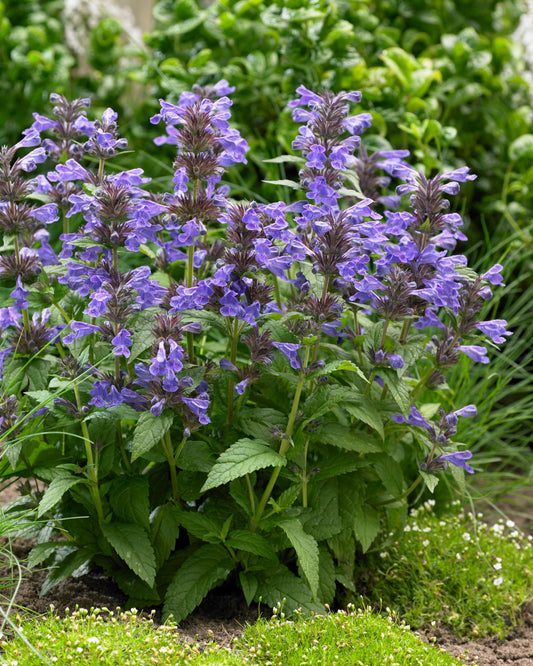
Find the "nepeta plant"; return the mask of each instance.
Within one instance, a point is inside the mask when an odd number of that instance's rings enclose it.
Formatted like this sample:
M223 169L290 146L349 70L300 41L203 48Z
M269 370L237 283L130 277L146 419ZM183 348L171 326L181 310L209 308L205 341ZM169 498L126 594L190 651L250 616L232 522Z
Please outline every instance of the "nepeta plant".
M222 82L183 94L176 105L161 101L161 110L151 121L167 130L155 143L175 147L173 187L166 194L151 194L141 170L112 171L107 164L128 145L119 135L116 114L109 108L99 120L87 120L85 101L70 102L54 96L57 121L38 116L19 145L3 152L1 220L5 235L1 258L4 306L0 313L2 325L3 390L0 405L5 456L2 473L35 478L38 489L18 501L11 511L33 510L45 524L29 561L51 566L44 591L67 576L98 566L114 577L136 606L165 602L165 614L182 620L217 584L240 585L246 599L318 611L343 589L353 590L354 559L404 524L412 491L422 482L432 492L447 467L461 486L471 453L454 441L459 417L475 417L475 405L455 405L444 375L462 353L481 363L489 362L484 340L499 344L509 335L503 320L483 321L482 306L502 279L499 265L479 276L466 267L466 258L452 253L463 238L460 215L447 210L461 183L474 178L465 167L428 179L405 163L406 151L365 152L359 138L370 123L369 113L350 115L350 105L360 103L360 92L316 94L301 86L291 108L300 128L292 147L304 156L280 158L301 166L294 203L235 201L222 181L225 170L246 159L247 142L229 125L232 88ZM48 246L44 225L58 220L57 205L30 206L27 196L48 197L59 205L65 220L57 257ZM19 174L45 159L45 149L57 162L55 169L30 181ZM52 130L56 137L15 162L15 150L36 146ZM390 181L401 183L391 195Z

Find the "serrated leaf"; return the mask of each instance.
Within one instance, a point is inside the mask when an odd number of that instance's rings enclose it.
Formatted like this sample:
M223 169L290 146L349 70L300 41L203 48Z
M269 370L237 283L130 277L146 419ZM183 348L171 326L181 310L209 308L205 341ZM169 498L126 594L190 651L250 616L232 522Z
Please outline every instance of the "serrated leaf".
M279 564L265 569L257 573L259 584L255 596L255 601L265 603L273 609L277 604L282 603L284 612L291 613L300 608L305 612L319 614L324 612L324 606L313 598L310 588L306 582L294 574L284 565Z
M390 456L383 453L382 454L373 456L373 466L388 493L395 497L399 497L402 493L404 489L404 481L403 472L400 464Z
M409 390L404 381L397 373L395 370L386 368L379 368L379 375L383 380L388 388L389 392L401 411L405 414L409 412L411 404Z
M28 556L27 565L30 569L40 564L59 548L71 545L66 541L56 541L52 542L40 543L33 547Z
M178 510L176 515L180 525L184 527L184 529L195 537L210 543L220 543L221 539L219 535L221 528L216 522L204 514L193 511Z
M208 477L202 488L202 492L230 482L236 478L244 476L251 472L268 467L283 466L287 463L286 459L271 449L267 443L261 440L253 440L245 438L239 440L220 455L217 461L209 473Z
M267 539L259 534L245 530L233 530L230 534L225 543L232 548L252 553L265 558L275 560L277 559L276 552Z
M380 528L379 515L376 509L368 505L359 505L355 508L354 523L354 533L357 539L361 544L363 552L366 552L378 534Z
M197 441L188 439L185 443L177 462L177 465L180 469L193 472L203 472L208 473L211 469L216 459L214 454L209 445L203 441Z
M163 413L158 416L153 416L150 410L142 413L136 425L133 438L132 455L132 462L138 458L158 444L162 438L170 428L172 426L174 415L169 413Z
M426 473L427 472L420 471L423 480L425 485L432 494L439 482L439 478L435 475Z
M329 538L342 530L343 526L340 516L339 505L339 500L343 505L346 504L346 498L339 493L339 486L337 477L316 484L316 497L314 498L312 510L302 516L301 519L306 532L310 534L319 541Z
M122 521L126 523L136 523L145 529L149 531L149 517L150 513L149 494L149 483L147 477L143 476L123 476L113 481L110 491L109 499L112 508L116 516Z
M328 362L323 370L323 374L329 374L335 371L344 370L356 373L360 377L367 382L367 378L363 371L355 364L351 361L347 360L335 360L337 361Z
M81 478L68 475L54 478L45 492L39 504L38 511L38 518L42 517L47 512L54 508L68 490L84 480Z
M152 307L134 314L129 322L134 333L132 340L132 345L130 349L130 356L129 361L130 363L137 358L140 354L151 346L154 341L154 336L153 329L155 321L155 315L160 309L156 307Z
M178 623L197 607L209 591L225 580L233 569L234 564L226 549L222 545L204 544L189 556L177 571L168 587L164 603L163 616L165 621L171 614L174 622Z
M319 578L319 557L318 544L314 537L304 531L301 523L297 518L280 520L278 524L285 533L289 540L297 555L299 564L308 582L314 599L318 593Z
M382 448L376 438L371 433L355 430L351 427L334 422L322 424L312 436L320 442L341 448L346 450L355 451L359 453L367 453L380 452Z
M155 580L156 569L155 556L154 551L147 533L140 525L129 523L125 523L113 522L102 525L102 531L105 537L117 553L136 574L152 588Z
M366 424L378 432L382 439L384 439L384 428L382 419L373 402L368 399L362 398L360 400L351 402L345 402L340 406L352 415L352 416Z
M368 465L369 461L365 457L361 457L351 452L340 452L335 455L331 455L320 461L320 470L317 475L321 480L331 478L352 472Z

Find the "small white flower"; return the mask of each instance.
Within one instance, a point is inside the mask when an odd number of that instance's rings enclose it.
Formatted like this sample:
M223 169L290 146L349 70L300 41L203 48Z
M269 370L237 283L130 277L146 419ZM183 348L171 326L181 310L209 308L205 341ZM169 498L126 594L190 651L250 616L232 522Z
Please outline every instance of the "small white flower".
M468 541L472 540L471 539L470 533L466 532L462 535L463 540Z
M381 558L384 558L388 556L388 553L386 552L381 552L380 555Z
M159 648L159 652L162 653L167 653L171 651L169 647L165 646L163 646Z
M508 519L505 524L506 524L507 527L511 528L515 526L515 522L512 520Z
M83 648L81 647L77 647L76 650L78 653L82 653L83 652Z
M426 539L426 540L423 541L422 544L424 547L428 547L430 543L430 541Z
M411 530L411 529L410 525L405 525L404 530L404 532L410 532Z
M423 529L423 533L424 532L426 533L431 531L432 529L432 528L428 526Z
M494 569L498 570L502 568L502 566L501 562L496 562L494 565Z
M456 558L457 560L461 560L461 556L460 553L456 553Z
M94 636L93 637L89 637L87 640L87 643L93 643L98 644L100 643L100 639L98 637Z
M503 582L504 578L501 576L493 580L493 584L496 586L500 586Z

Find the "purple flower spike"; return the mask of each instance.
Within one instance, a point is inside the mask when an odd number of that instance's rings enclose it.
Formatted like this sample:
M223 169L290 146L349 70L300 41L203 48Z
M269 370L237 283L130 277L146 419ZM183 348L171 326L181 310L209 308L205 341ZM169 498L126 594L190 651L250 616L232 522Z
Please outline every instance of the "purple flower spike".
M513 333L506 330L507 322L502 319L491 320L482 322L478 322L474 325L477 328L490 338L495 343L500 344L505 342L505 336L509 336Z
M485 347L476 345L461 345L457 348L461 351L474 361L479 362L485 364L489 363L489 359L487 355L487 350Z
M431 426L417 409L414 405L412 405L410 415L406 418L401 415L396 415L391 418L397 423L404 423L406 422L410 424L424 429L428 431L432 430Z
M272 342L272 345L278 349L290 362L291 367L296 370L301 369L302 365L301 360L297 352L297 350L301 349L301 345L293 343L284 343Z
M469 451L460 451L457 452L439 456L438 458L435 458L433 462L442 460L450 463L458 467L465 469L468 473L472 474L474 473L474 469L464 461L472 457L472 453Z

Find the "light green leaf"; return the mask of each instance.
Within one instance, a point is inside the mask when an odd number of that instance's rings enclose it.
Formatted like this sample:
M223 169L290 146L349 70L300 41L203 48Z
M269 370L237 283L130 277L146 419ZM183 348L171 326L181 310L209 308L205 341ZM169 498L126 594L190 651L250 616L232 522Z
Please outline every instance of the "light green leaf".
M147 533L140 525L128 523L115 522L102 525L102 531L105 537L117 553L136 574L152 588L155 580L156 569L155 556L154 551Z
M317 541L309 534L305 532L299 520L295 518L279 520L278 524L284 531L296 552L299 564L308 582L314 599L318 593L319 578L319 554Z
M161 439L172 426L174 415L169 413L164 412L158 416L153 416L149 410L141 414L135 428L133 440L132 455L132 461L134 461L159 443Z
M72 487L83 481L84 479L70 475L66 475L64 476L59 476L53 479L50 485L45 492L39 504L38 513L38 518L42 517L47 512L54 508L68 490Z
M188 557L176 573L167 590L164 604L163 615L165 621L171 614L174 622L178 623L199 605L209 591L225 580L234 568L234 564L226 549L222 545L205 544Z
M364 553L366 552L378 534L380 528L379 515L376 509L368 505L360 505L355 508L354 523L354 532L356 537L361 544Z
M336 584L335 567L332 556L328 549L324 544L319 547L319 577L320 579L318 595L320 599L323 603L331 605L334 602L336 590Z
M432 494L439 482L439 478L435 475L420 471L423 480L425 485Z
M94 549L90 547L84 547L79 549L74 546L68 546L60 549L56 554L55 559L50 568L47 576L40 591L39 597L43 597L49 590L88 563L92 558L94 554Z
M219 535L221 529L214 520L203 514L193 511L187 511L179 509L176 514L177 519L180 525L184 527L186 531L195 537L210 543L220 543L221 539Z
M328 362L325 367L322 373L328 375L335 371L344 370L356 373L359 377L366 381L367 381L367 378L363 371L354 363L348 360L335 360L337 361Z
M306 159L302 157L293 155L281 155L274 158L261 160L265 163L290 163L305 164Z
M264 183L269 184L280 186L287 187L298 190L301 189L300 183L290 180L283 179L281 180L272 180L274 181L267 180L263 180Z
M513 141L508 148L509 159L513 162L523 159L531 160L533 157L533 134L523 134Z
M267 443L261 440L253 440L245 438L236 442L224 452L220 456L210 472L207 479L202 488L203 492L227 483L236 478L244 476L251 472L268 467L286 466L286 459L271 449Z

